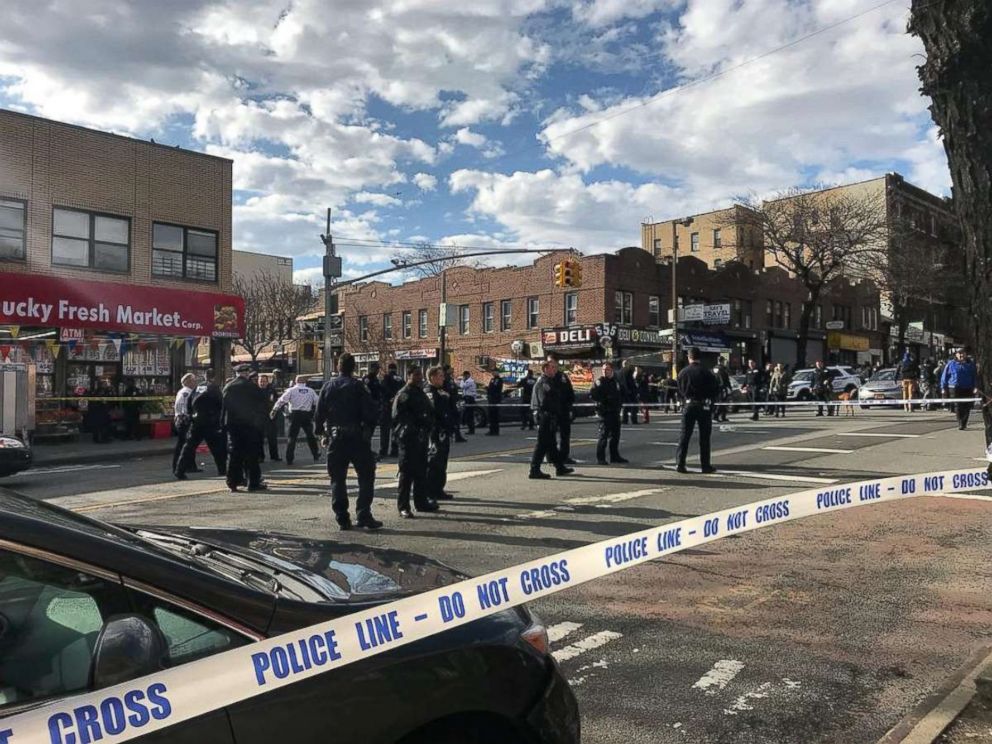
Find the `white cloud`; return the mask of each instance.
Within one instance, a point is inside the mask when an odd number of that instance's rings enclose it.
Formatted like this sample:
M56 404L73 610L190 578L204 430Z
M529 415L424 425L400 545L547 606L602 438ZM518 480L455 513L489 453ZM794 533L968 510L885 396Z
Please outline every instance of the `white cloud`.
M403 204L400 200L391 195L379 193L359 192L351 197L353 202L371 204L377 206L395 206Z
M422 191L435 191L437 184L437 179L435 176L422 172L414 175L412 179L413 183Z
M465 127L456 131L452 139L459 144L479 149L482 154L487 158L494 158L503 154L503 149L499 143L491 141L483 134L472 131L470 128Z
M639 19L661 10L676 6L675 0L584 0L575 4L572 9L573 18L594 27L602 27L627 18Z
M293 275L293 281L297 284L307 284L315 286L323 286L324 283L323 270L321 266L317 266L294 270Z

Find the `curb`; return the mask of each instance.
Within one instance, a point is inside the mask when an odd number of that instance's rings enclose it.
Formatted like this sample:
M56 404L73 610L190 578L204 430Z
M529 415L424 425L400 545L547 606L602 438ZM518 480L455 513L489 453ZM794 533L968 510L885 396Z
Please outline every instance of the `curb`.
M175 443L170 443L166 446L140 450L116 451L111 449L102 451L98 450L91 452L39 454L36 449L34 452L33 468L93 463L103 463L121 460L129 460L172 453Z

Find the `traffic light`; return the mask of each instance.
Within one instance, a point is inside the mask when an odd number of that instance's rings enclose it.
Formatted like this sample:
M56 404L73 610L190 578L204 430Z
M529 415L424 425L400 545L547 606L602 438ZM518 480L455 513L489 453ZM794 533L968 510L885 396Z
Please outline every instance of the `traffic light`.
M556 288L560 288L564 286L564 268L563 263L556 263L553 268L554 285Z
M562 282L563 286L568 287L574 286L573 281L573 262L569 260L566 260L561 264L562 268Z
M582 283L582 267L580 261L572 261L572 287L581 287Z

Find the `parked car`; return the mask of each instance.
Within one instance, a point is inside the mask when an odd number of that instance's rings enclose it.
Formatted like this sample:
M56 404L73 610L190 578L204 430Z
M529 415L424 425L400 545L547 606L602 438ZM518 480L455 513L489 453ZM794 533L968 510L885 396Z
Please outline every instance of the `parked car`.
M33 459L31 447L26 441L18 437L6 435L0 435L0 477L9 476L27 469L31 467Z
M827 366L827 369L836 373L831 382L835 394L845 392L851 393L857 391L861 383L860 379L851 367L838 365L834 366ZM810 385L814 369L802 369L795 372L786 394L788 400L811 400L813 396Z
M431 559L401 551L245 530L115 526L0 489L0 730L3 717L191 661L461 580L465 576ZM579 743L577 700L550 654L546 630L527 609L517 607L364 660L231 705L133 740L158 744L241 744L354 742L416 744ZM53 740L101 739L99 711L80 736L79 721L68 716L54 724Z
M870 408L870 401L877 400L897 400L902 399L902 389L901 384L897 377L895 368L887 368L876 371L859 389L858 396L862 408Z

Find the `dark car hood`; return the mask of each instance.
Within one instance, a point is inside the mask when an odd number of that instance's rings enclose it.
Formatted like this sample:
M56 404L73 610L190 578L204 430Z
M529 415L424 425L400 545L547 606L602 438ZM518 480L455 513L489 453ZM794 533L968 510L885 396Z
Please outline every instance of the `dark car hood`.
M161 534L178 535L249 557L294 575L325 594L329 601L372 603L389 600L449 585L468 577L432 559L409 552L327 540L314 540L278 533L231 529L167 527L140 527Z

